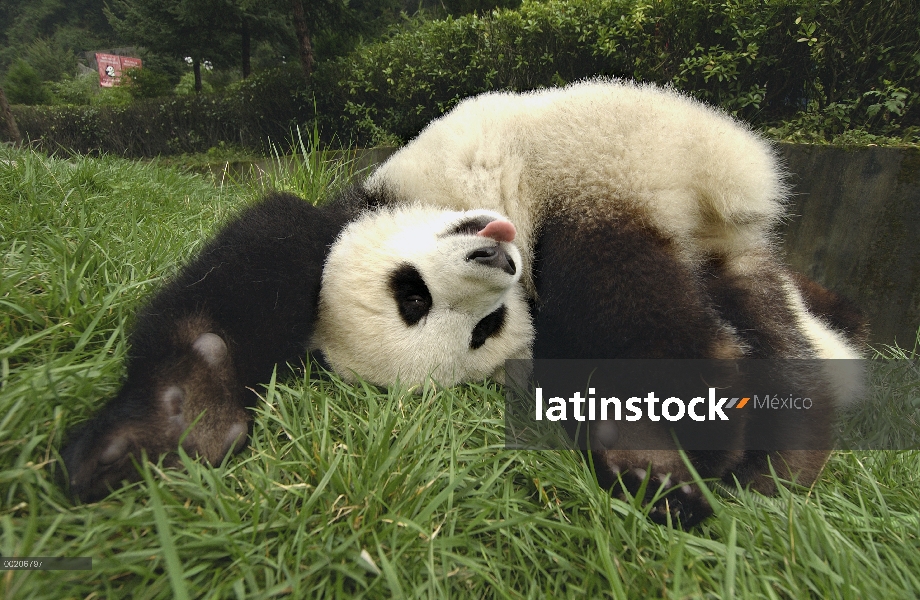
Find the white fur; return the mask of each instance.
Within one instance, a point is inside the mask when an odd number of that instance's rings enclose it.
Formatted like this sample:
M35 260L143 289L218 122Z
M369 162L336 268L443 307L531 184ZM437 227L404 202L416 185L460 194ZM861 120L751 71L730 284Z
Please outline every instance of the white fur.
M364 184L371 193L395 199L407 207L370 214L347 228L333 248L324 275L316 342L339 373L355 373L376 383L417 382L432 374L444 384L496 374L505 358L528 357L533 334L524 298L535 296L531 271L534 247L542 224L561 206L576 207L586 220L598 213L615 210L634 214L672 241L678 258L692 265L709 256L722 256L736 272L754 274L766 264L775 265L774 228L783 214L787 190L780 165L769 144L743 124L672 90L618 81L594 80L566 87L523 94L489 93L468 99L431 124L419 136L381 165ZM490 284L484 280L466 279L459 262L438 244L438 233L461 216L437 210L491 210L508 217L517 228L523 276L499 291L483 292ZM421 328L406 328L399 318L385 288L385 273L409 257L420 268L439 306ZM809 313L797 289L790 283L776 293L785 294L812 349L802 349L806 355L834 358L859 356L840 335ZM507 302L512 317L502 334L478 351L469 351L467 334L475 323L501 302Z
M428 127L375 171L366 184L372 190L388 189L402 199L453 209L487 208L505 214L517 226L525 263L525 273L529 273L532 246L540 225L555 202L580 203L585 211L604 210L605 202L636 209L684 250L686 260L695 260L702 252L738 256L768 245L773 226L782 215L786 189L775 155L765 141L731 118L672 90L624 82L595 80L559 89L548 89L525 94L489 93L467 99Z
M314 346L320 348L333 369L347 379L358 377L384 386L398 381L414 385L430 377L444 385L501 375L506 358L529 358L533 329L519 282L521 259L515 244L490 240L472 235L443 235L455 225L468 218L485 215L501 217L488 211L459 212L419 206L406 206L369 213L347 227L332 248L324 270ZM389 287L389 274L405 263L416 267L424 279L434 302L428 315L411 327L402 321ZM514 275L465 260L471 250L501 244L518 267ZM470 349L470 337L477 323L504 304L508 313L501 333L487 339L482 348Z
M807 308L798 289L791 280L787 278L784 288L789 306L797 318L799 327L811 344L816 357L820 359L842 359L846 361L835 365L835 360L822 360L821 364L826 376L825 380L831 385L834 397L841 406L852 405L865 397L866 388L862 369L855 369L850 361L862 358L858 350L852 347L840 332L836 331L817 316L811 313Z

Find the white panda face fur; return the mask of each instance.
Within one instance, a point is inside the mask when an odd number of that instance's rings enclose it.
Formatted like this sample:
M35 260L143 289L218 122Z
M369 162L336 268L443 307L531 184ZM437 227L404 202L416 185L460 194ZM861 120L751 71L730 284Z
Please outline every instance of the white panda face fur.
M420 384L429 377L443 385L501 375L505 359L529 357L534 331L520 282L522 260L518 248L509 239L515 231L499 213L483 210L459 212L419 206L405 206L371 212L347 226L331 249L323 273L316 329L312 345L322 351L330 366L346 380L360 378L375 384ZM499 235L477 235L492 221L502 224Z

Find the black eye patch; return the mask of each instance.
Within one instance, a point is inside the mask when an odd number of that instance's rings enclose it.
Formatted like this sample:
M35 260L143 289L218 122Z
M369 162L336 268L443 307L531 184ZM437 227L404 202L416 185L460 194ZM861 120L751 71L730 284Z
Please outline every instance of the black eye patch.
M476 349L482 346L488 338L500 333L505 321L506 313L506 307L503 305L479 321L473 330L470 345L470 349Z
M419 271L413 266L409 264L403 264L392 272L389 279L389 287L397 305L401 317L407 326L414 325L427 315L432 305L432 297Z

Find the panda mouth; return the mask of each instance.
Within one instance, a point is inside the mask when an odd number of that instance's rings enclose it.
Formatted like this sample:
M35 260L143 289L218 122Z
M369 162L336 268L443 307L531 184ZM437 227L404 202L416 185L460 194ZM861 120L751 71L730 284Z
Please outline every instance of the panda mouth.
M476 235L483 230L492 222L496 220L493 216L481 216L471 219L465 220L453 227L444 234L445 236L458 235Z
M469 262L474 262L488 267L500 269L510 275L515 275L516 271L516 266L513 260L501 246L491 246L477 249L467 255L466 260Z

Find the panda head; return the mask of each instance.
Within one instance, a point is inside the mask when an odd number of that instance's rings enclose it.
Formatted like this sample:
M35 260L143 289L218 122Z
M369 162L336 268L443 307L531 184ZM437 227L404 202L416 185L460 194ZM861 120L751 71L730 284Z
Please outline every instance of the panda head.
M439 384L447 385L501 375L505 359L529 357L534 333L527 304L520 285L522 257L513 242L515 228L498 213L484 210L456 212L421 206L404 206L369 212L347 226L332 247L324 267L313 347L320 349L332 369L348 380L362 379L379 385L420 384L430 377Z

